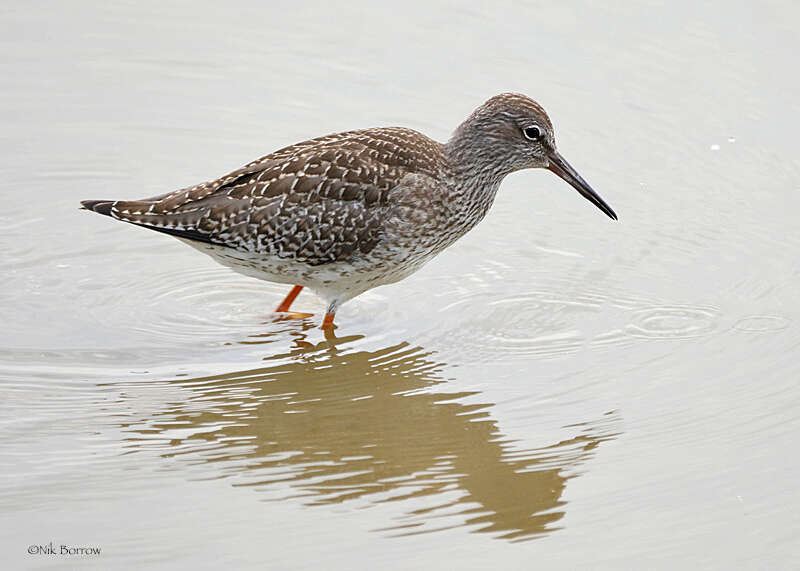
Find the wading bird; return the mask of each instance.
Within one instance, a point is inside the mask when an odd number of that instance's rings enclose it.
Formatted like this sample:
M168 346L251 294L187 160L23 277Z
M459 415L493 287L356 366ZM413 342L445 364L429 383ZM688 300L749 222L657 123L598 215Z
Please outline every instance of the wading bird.
M522 94L504 93L487 100L460 125L447 143L441 144L410 128L390 127L348 131L304 141L266 155L218 179L150 198L130 201L84 200L83 208L176 237L241 273L269 281L295 285L276 311L285 313L304 286L328 302L322 329L332 329L335 312L341 304L374 287L389 284L409 276L475 226L486 215L505 176L520 169L547 167L615 221L618 216L557 151L552 123L541 106Z

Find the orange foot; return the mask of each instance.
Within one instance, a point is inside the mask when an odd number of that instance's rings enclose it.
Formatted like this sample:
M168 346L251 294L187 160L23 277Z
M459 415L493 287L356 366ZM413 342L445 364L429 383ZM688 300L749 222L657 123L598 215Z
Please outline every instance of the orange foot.
M299 312L293 311L286 311L284 312L280 312L280 314L276 315L275 319L279 321L293 319L303 319L313 317L314 314L310 313Z

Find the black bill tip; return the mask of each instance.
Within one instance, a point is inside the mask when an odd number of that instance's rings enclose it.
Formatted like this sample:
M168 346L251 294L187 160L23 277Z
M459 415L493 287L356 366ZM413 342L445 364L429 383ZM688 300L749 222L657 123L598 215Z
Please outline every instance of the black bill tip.
M602 211L613 220L618 220L618 217L614 211L592 188L557 151L553 151L550 156L549 166L547 168L567 182L583 196Z

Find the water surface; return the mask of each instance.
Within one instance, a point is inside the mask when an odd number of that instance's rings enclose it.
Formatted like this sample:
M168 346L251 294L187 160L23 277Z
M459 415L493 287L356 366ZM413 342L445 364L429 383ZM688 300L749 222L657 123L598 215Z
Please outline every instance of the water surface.
M787 568L799 554L796 437L800 412L800 282L798 76L792 69L798 9L792 3L683 5L645 1L608 7L589 4L415 5L403 10L373 5L282 7L259 4L44 4L1 9L3 208L0 212L0 457L5 467L0 486L1 546L16 569L92 565L101 568L161 567L390 568L579 568ZM339 310L337 339L326 340L316 326L325 306L308 292L295 305L315 317L277 322L270 313L287 288L237 275L177 241L78 210L79 199L145 197L221 175L275 148L327 132L378 125L406 125L443 141L473 108L496 92L524 91L549 109L561 151L621 216L614 224L547 171L518 173L506 179L493 210L477 228L412 278L365 294ZM99 557L29 555L26 548L47 543L102 547Z

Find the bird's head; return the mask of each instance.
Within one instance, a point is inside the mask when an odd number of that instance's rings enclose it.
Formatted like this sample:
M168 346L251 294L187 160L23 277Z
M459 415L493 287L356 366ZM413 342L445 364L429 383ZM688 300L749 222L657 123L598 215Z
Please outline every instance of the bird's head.
M576 189L583 196L614 220L618 218L611 208L557 151L553 126L545 110L536 102L524 95L515 93L504 93L493 97L473 112L467 120L459 126L447 146L458 156L458 160L470 162L471 170L502 177L517 170L531 168L545 168L552 171Z

